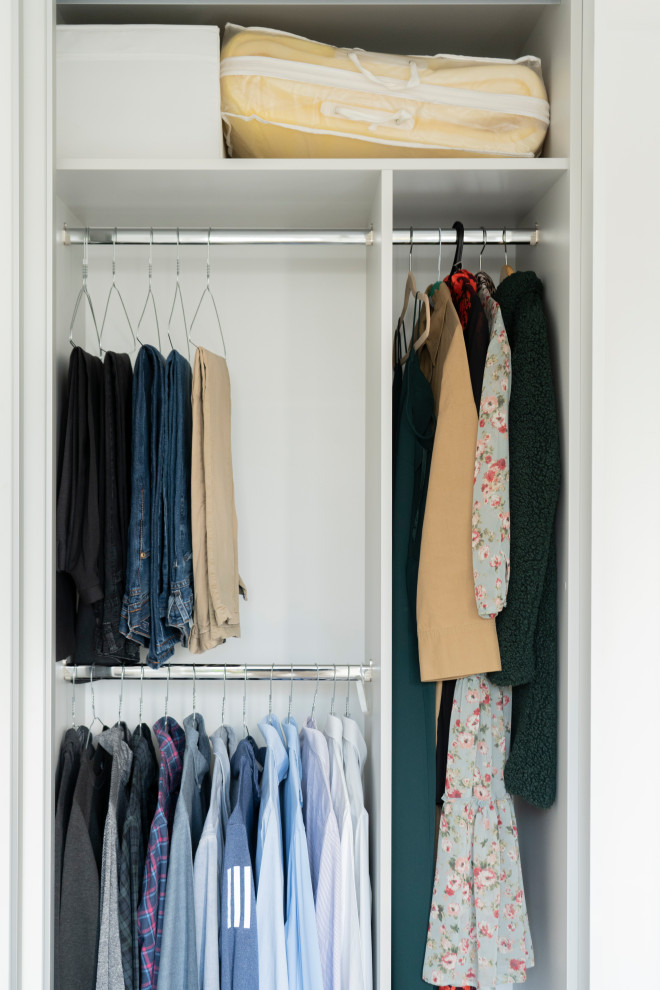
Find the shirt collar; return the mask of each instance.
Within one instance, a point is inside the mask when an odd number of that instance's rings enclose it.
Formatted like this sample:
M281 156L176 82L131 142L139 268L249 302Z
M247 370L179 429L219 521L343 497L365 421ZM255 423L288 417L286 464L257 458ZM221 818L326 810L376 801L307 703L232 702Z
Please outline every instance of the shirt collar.
M343 734L342 723L340 718L331 714L329 714L326 721L325 732L326 736L336 742L337 742L341 750Z
M275 762L277 777L280 782L285 778L288 768L288 758L282 737L282 732L279 721L274 715L270 715L259 721L259 728L266 742L269 754L271 754Z
M352 719L344 716L342 718L344 739L354 747L358 758L360 769L363 770L367 759L367 749L365 741L356 722Z

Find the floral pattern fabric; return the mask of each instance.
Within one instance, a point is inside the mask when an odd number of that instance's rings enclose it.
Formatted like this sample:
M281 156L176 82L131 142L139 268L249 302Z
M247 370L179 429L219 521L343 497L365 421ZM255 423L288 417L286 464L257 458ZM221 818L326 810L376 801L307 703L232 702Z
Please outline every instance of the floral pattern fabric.
M485 280L480 280L478 294L487 317L490 331L490 340L486 357L480 404L475 462L472 528L472 546L475 595L478 613L485 618L493 618L505 607L509 577L510 558L509 456L508 410L511 385L511 352L499 305L491 295Z
M424 981L437 986L459 986L463 984L483 988L524 981L534 959L524 893L513 802L505 789L503 773L509 747L511 716L511 689L492 685L484 674L458 679L454 695L444 805L441 817L433 894L423 972Z

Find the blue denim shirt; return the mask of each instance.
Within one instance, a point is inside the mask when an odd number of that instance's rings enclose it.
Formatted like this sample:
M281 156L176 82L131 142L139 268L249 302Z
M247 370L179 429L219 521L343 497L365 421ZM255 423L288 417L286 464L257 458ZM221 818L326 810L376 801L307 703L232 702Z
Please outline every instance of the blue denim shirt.
M166 566L167 594L166 613L168 626L177 633L184 646L188 644L193 615L191 503L190 495L192 434L192 370L188 361L174 350L168 356L166 367L167 416L168 424L168 460L164 491L164 510L167 534L167 555Z
M164 359L154 347L147 345L141 348L136 359L133 378L131 490L131 501L128 538L126 582L120 621L120 633L143 646L148 646L151 634L151 613L152 491L155 479L152 474L151 446L154 430L159 434L161 410L164 397L163 381Z
M323 980L308 850L302 811L302 768L297 724L292 717L283 722L289 757L289 772L284 782L282 808L284 835L285 903L285 931L289 990L315 990L323 986Z

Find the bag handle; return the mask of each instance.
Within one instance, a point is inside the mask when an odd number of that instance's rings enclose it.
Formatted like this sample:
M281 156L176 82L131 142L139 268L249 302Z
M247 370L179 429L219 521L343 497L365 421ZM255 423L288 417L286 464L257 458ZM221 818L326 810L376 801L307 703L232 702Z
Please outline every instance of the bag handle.
M420 85L420 80L419 73L416 62L411 58L408 63L410 70L409 78L405 81L398 80L387 77L381 77L377 76L361 64L357 51L353 51L348 54L349 59L364 76L378 85L390 90L404 90L416 87Z

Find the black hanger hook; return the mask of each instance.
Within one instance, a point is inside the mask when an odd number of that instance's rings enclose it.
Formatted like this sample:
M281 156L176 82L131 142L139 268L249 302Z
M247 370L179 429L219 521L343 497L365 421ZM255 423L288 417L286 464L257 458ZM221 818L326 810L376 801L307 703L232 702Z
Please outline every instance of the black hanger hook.
M455 231L456 229L456 248L451 270L451 275L453 275L462 269L462 259L464 239L464 227L463 223L456 220L452 226Z

